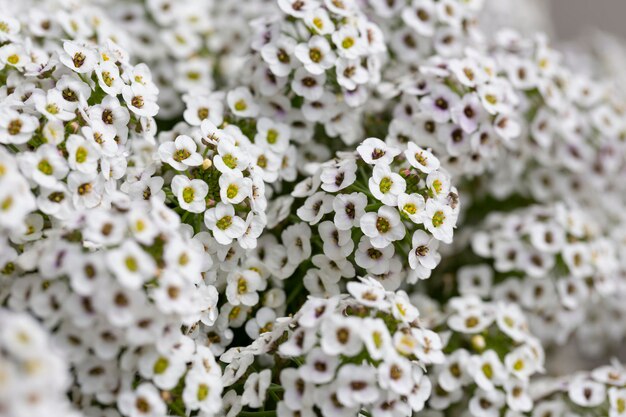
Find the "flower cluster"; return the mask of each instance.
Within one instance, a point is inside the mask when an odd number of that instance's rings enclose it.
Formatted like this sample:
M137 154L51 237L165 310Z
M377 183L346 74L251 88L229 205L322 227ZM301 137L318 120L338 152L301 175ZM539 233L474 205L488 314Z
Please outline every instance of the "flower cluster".
M509 157L500 161L493 182L488 186L494 194L504 196L519 192L530 195L536 200L543 203L561 199L575 199L588 205L600 206L611 213L615 200L609 196L606 203L596 200L595 195L623 189L623 184L616 180L625 170L623 135L626 128L623 119L623 95L615 91L609 83L596 80L567 66L559 52L551 48L546 38L539 36L533 39L526 39L509 31L502 31L495 38L493 57L506 69L507 77L514 86L524 104L526 125L520 138Z
M312 295L339 295L341 288L341 279L366 274L378 280L389 290L396 290L406 281L413 283L420 279L428 278L441 259L438 248L440 242L451 243L460 206L456 189L451 185L449 176L440 166L438 159L429 151L411 143L404 149L389 145L377 138L368 138L359 145L355 153L342 153L336 158L321 165L315 175L296 185L289 198L277 202L278 207L271 211L270 225L289 223L295 217L289 214L289 207L297 204L297 223L281 229L281 244L270 243L270 249L278 258L267 260L266 264L273 275L282 280L290 278L302 263L310 259L314 263L305 270L304 285Z
M375 280L368 278L348 284L349 296L338 296L327 299L310 297L292 318L272 323L255 343L246 348L234 348L221 356L228 364L224 372L225 385L232 386L230 393L238 398L232 402L241 410L243 406L254 409L273 402L280 416L314 415L331 416L351 416L367 412L374 416L392 415L407 416L422 410L431 390L430 380L424 375L424 366L443 362L442 344L439 335L419 325L419 311L412 305L404 292L388 292ZM255 357L273 359L275 373L268 369L253 373ZM244 384L234 384L241 379Z
M522 130L519 118L520 101L514 85L506 76L506 68L488 55L473 49L467 49L464 54L441 63L436 61L422 64L418 74L401 78L396 83L396 88L401 94L394 107L386 138L387 143L394 144L410 142L430 148L452 174L472 177L493 170L507 149L513 147Z
M583 211L564 205L534 206L509 213L491 213L472 238L472 247L474 252L490 264L463 265L457 272L459 292L497 299L518 301L529 313L533 331L545 341L564 343L571 334L603 309L608 312L623 311L618 300L623 292L619 279L620 264L615 242L608 237L603 235L596 222ZM612 324L607 332L613 334L609 340L620 340L626 329ZM591 353L598 345L584 343Z
M386 50L381 30L366 17L356 1L324 0L320 1L281 0L277 2L281 12L278 18L272 16L258 21L252 44L254 55L244 69L244 77L257 93L260 100L272 105L277 102L287 117L297 117L306 123L323 125L326 136L340 139L346 144L355 144L362 132L356 129L361 115L357 108L362 107L370 97L372 88L380 79L381 59ZM275 95L283 91L281 99L276 101Z
M193 225L196 233L203 229L198 225L202 223L218 243L226 248L236 241L241 248L250 249L256 247L256 239L262 231L265 224L265 209L267 204L264 193L265 185L264 180L267 176L277 172L265 171L256 168L259 160L266 154L276 156L270 149L278 143L287 145L289 140L288 131L281 130L281 126L275 126L267 118L268 125L264 133L258 133L253 144L242 132L240 128L233 124L220 129L206 118L199 127L184 126L159 136L158 157L172 172L172 176L167 185L168 196L183 213L183 220L189 219L189 224ZM261 135L266 139L263 148ZM214 113L212 117L222 117ZM258 155L255 161L252 156ZM265 120L261 119L259 125Z
M2 190L7 222L15 222L15 229L27 212L36 209L43 214L29 218L29 223L42 224L42 215L51 221L63 221L74 217L79 210L109 205L117 188L117 182L126 175L128 166L127 154L135 142L154 140L157 89L152 81L149 69L144 65L132 65L125 50L109 39L100 44L81 40L60 40L61 35L55 31L41 33L34 27L21 27L17 20L9 18L4 25L15 29L0 48L0 63L3 85L0 95L0 146L14 154L16 161L7 165L17 165L22 176L27 179L36 200L34 205L15 175L11 175L8 183Z
M532 415L557 415L567 413L572 413L592 415L605 415L611 417L622 417L626 411L626 371L621 363L615 361L609 365L601 366L587 372L579 372L566 378L545 378L534 383L533 388L539 398Z
M176 214L154 199L144 203L131 202L126 198L120 198L111 210L97 209L86 211L74 218L66 228L49 233L45 239L4 243L18 256L3 266L2 299L11 309L29 312L44 323L48 329L55 329L54 340L71 362L78 397L73 400L85 403L94 400L103 405L117 405L124 415L137 415L134 409L147 408L164 411L182 401L189 410L201 409L208 413L219 411L222 373L210 350L194 341L187 333L199 322L211 325L216 320L217 290L204 282L202 272L210 267L210 258L206 257L201 242L180 230L180 221ZM168 393L164 401L158 390ZM41 230L30 233L41 238Z
M531 376L544 371L544 353L540 343L529 331L525 316L517 304L501 302L484 302L476 294L453 298L448 301L443 311L431 300L418 293L411 297L420 310L425 312L423 320L441 333L444 341L445 362L435 366L433 372L428 374L433 386L433 393L428 402L428 408L435 410L468 409L473 417L500 416L503 409L521 413L531 411L533 404L530 389Z
M279 9L274 3L261 0L247 0L244 8L235 2L214 0L199 2L192 0L172 1L134 0L117 0L108 2L115 20L128 35L127 45L135 57L148 64L154 73L159 90L160 118L171 119L180 116L184 110L185 95L236 85L250 43L253 38L254 28L249 22Z
M427 60L440 60L461 56L465 47L480 44L484 36L477 26L477 18L484 6L485 0L370 0L366 11L373 15L373 19L382 28L391 56L384 72L384 79L389 80L405 76L412 73Z
M227 0L25 0L0 4L0 416L165 417L464 416L471 417L626 416L626 376L618 362L588 372L587 356L619 356L626 336L626 181L626 95L621 91L619 43L606 41L601 63L585 51L561 53L551 47L536 21L510 22L501 12L505 0L248 0L244 3Z
M0 384L0 409L3 415L18 417L30 417L36 415L47 415L57 417L80 417L81 414L73 410L65 395L70 379L69 369L63 357L54 348L45 330L31 316L0 308L0 370L2 377Z

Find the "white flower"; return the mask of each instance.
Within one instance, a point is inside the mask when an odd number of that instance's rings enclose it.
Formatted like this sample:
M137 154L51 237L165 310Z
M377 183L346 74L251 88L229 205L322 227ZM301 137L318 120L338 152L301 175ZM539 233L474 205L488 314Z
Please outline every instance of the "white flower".
M310 73L303 67L297 69L290 85L293 91L299 96L311 101L319 100L324 95L324 86L326 82L326 77L325 73L315 74Z
M111 96L116 96L121 93L124 83L120 75L117 65L111 61L104 61L106 62L101 62L94 68L98 79L98 83L105 92Z
M154 96L150 89L143 85L138 83L135 83L131 85L125 85L122 89L122 95L130 111L139 116L148 117L153 117L157 115L159 109Z
M251 270L246 270L242 271L234 271L229 274L227 280L226 296L229 302L233 305L243 304L244 305L253 306L257 304L259 299L258 291L261 290L264 285L263 281L258 272Z
M604 385L600 383L587 379L583 376L579 376L569 381L568 388L568 394L569 398L573 403L582 407L595 407L606 401L606 389Z
M380 392L376 383L376 369L367 365L361 365L347 364L339 369L337 376L337 399L343 404L349 407L373 403L379 398Z
M610 408L609 413L609 417L623 417L626 413L626 390L622 388L612 387L608 391L609 400Z
M304 68L310 73L314 75L321 75L325 70L334 66L336 61L336 56L332 50L330 45L324 37L316 35L309 39L307 43L298 44L295 48L294 53L298 60L304 64Z
M258 373L252 373L246 380L244 386L244 391L242 395L242 404L254 408L259 408L264 404L266 395L271 382L272 373L270 369L266 369Z
M324 320L321 326L321 349L328 355L343 355L352 356L358 354L362 348L362 342L359 336L359 331L358 326L359 320L352 317L345 317L332 315Z
M320 347L316 347L307 352L305 363L298 369L300 376L305 380L317 384L322 384L330 382L334 378L336 370L339 364L339 357L334 355L327 355Z
M272 72L279 77L283 77L288 75L294 67L293 56L294 50L297 43L293 38L286 36L281 36L276 41L265 44L261 49L260 53L263 59L267 64Z
M321 173L320 178L322 182L321 188L325 191L330 192L337 192L351 185L355 182L356 178L357 165L355 161L350 159L328 166L324 166Z
M385 299L385 290L379 282L371 279L362 279L362 282L358 282L352 281L347 284L347 291L360 303L371 308L382 309L387 309L388 303Z
M25 113L20 113L15 110L8 107L0 108L0 143L13 144L19 145L25 143L30 140L34 132L39 126L39 122L36 117Z
M340 86L348 90L355 90L360 85L367 83L369 80L369 72L361 65L360 60L340 58L336 64L337 81Z
M185 372L187 368L186 364L180 354L175 354L163 355L154 349L144 353L140 356L138 365L140 374L146 378L150 378L158 388L172 390L178 383L180 378Z
M329 258L336 261L340 261L346 259L352 252L354 248L354 243L349 230L339 230L332 221L324 221L318 225L318 233L322 240L324 254Z
M372 177L369 180L368 184L373 196L388 206L396 206L398 203L398 196L406 191L406 181L399 174L392 172L388 165L378 164L374 166Z
M457 273L458 290L461 295L474 294L484 298L488 297L490 293L493 279L493 269L488 265L481 265L465 266L459 269Z
M223 173L228 173L236 171L243 171L248 165L249 160L247 156L240 147L236 146L231 136L225 136L217 143L217 148L218 154L213 157L213 162L218 170Z
M394 147L391 147L381 140L377 138L368 138L361 143L356 149L363 161L371 165L380 164L387 165L387 166L391 164L396 156L400 154L400 150Z
M444 123L449 121L451 117L451 110L456 106L458 101L460 100L457 94L444 85L436 84L432 89L429 95L423 98L420 104L423 112L431 116L436 123Z
M288 125L281 123L277 123L268 118L262 117L257 121L257 132L254 139L255 144L278 154L281 154L285 152L289 144L290 134L290 129Z
M333 210L332 203L334 199L332 195L320 191L307 198L302 206L297 209L297 215L303 220L313 225L317 224L322 218L326 214Z
M429 232L437 239L445 243L452 243L453 230L456 220L451 208L433 199L429 199L426 203L423 219L424 225Z
M191 137L184 135L179 135L174 142L169 141L160 145L158 151L162 161L169 164L175 169L179 171L183 171L190 167L198 166L202 164L203 160L202 156L197 151L197 144Z
M359 266L367 270L368 273L373 274L383 274L389 271L390 262L395 253L394 245L388 245L383 248L377 248L373 246L370 239L366 236L362 236L355 253L355 263Z
M405 24L421 35L429 37L434 34L436 21L437 19L435 11L435 4L433 0L412 0L411 5L408 7L403 8L401 16Z
M110 251L107 256L108 266L123 286L132 289L139 289L148 279L153 277L156 271L156 266L153 259L141 249L141 247L131 240L127 240L117 249Z
M365 208L367 205L367 198L365 194L359 192L355 192L350 194L338 194L333 201L333 210L335 211L334 222L337 228L341 230L348 230L354 227L358 227L360 223L360 219L363 214L365 214Z
M172 180L172 190L176 197L181 208L192 213L202 213L206 207L205 197L207 196L209 190L208 186L204 181L197 179L190 179L184 175L176 175Z
M425 200L421 195L417 194L413 194L409 195L405 193L401 193L398 197L398 207L401 213L407 217L413 222L417 224L423 223L422 222L423 211L425 207Z
M142 383L133 391L122 391L117 400L117 404L122 413L130 417L158 417L166 414L167 408L160 395L158 390L150 383Z
M430 150L426 150L418 146L412 142L407 143L407 149L404 153L406 157L408 162L414 167L418 169L423 172L428 174L440 168L440 161L434 156Z
M411 362L398 354L392 354L385 357L382 362L378 367L378 380L381 387L385 389L389 389L398 394L403 395L407 395L413 390L413 379Z
M227 93L227 102L230 109L236 116L243 117L256 117L259 112L259 107L256 103L249 89L245 87L239 87L232 90Z
M63 48L66 54L60 54L59 58L63 64L72 70L78 73L88 73L94 70L96 65L98 62L98 58L96 52L89 48L76 42L70 41L65 41L63 44Z
M439 242L421 230L416 230L412 238L412 247L408 257L410 267L418 272L416 273L420 279L428 278L431 272L439 263L441 259L441 255L437 252Z
M494 387L502 384L505 380L506 372L496 352L492 350L488 350L480 355L475 355L471 357L467 366L467 370L478 386L482 389L488 392L494 391Z
M19 166L24 175L43 187L52 188L61 180L65 178L69 171L69 168L66 161L60 154L55 146L46 144L37 148L36 152L19 155Z
M223 202L234 204L239 204L246 198L252 196L252 180L249 178L245 178L241 175L235 175L233 170L233 174L225 173L219 178L220 196Z
M185 375L185 387L182 395L185 406L190 410L199 410L210 415L217 413L220 409L222 404L222 385L219 379L212 375L208 375L204 372L193 369Z
M495 390L490 390L478 389L469 402L468 408L473 416L480 417L498 417L500 414L500 409L504 406L505 400L505 396L501 391Z
M413 351L413 352L418 359L427 364L432 364L430 363L438 364L443 363L445 359L442 349L443 349L442 341L438 334L430 330L426 329L412 328L411 333L415 340L417 345Z
M213 235L217 242L223 245L227 245L231 243L233 239L237 239L245 233L246 229L245 221L236 215L234 208L232 205L219 202L215 207L206 211L204 215L204 221L206 226L212 231Z
M536 359L532 349L525 345L519 346L521 347L516 348L505 356L504 361L505 366L509 373L515 376L521 380L527 381L533 373L537 372Z
M359 32L355 26L348 25L340 27L340 29L334 32L331 36L333 42L337 48L338 53L340 57L348 59L356 59L365 54L367 49L367 45L360 35Z
M313 405L313 393L314 385L308 382L302 377L301 369L287 368L280 373L280 381L285 390L283 398L287 407L292 410L300 410L308 408Z
M504 383L504 387L506 394L506 403L512 410L520 412L528 412L532 410L533 405L533 401L528 391L528 383L514 378L510 378Z
M39 94L34 95L33 98L35 104L35 108L49 120L69 121L75 118L76 116L74 112L70 111L66 108L67 105L60 91L55 89L50 89L47 93L39 92Z
M379 207L378 213L370 212L362 216L360 222L360 226L364 234L370 238L373 247L380 249L384 248L394 241L404 238L406 231L398 213L394 208L387 206Z

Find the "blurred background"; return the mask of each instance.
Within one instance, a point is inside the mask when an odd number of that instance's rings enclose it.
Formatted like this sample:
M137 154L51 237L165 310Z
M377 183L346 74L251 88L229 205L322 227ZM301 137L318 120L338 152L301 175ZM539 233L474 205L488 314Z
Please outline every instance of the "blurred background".
M555 40L563 42L577 40L600 31L626 39L626 25L624 21L626 14L626 0L491 0L487 0L488 9L507 19L511 25L524 32L542 29L550 34Z
M599 29L606 32L626 38L626 26L624 19L626 16L626 1L622 0L544 0L543 3L548 5L548 9L551 15L555 25L554 29L556 37L561 40L573 40L595 29Z
M539 32L548 33L552 45L562 51L564 59L576 67L576 71L594 74L600 68L604 78L611 77L614 82L614 86L626 93L626 0L485 0L486 4L485 10L486 16L481 17L481 24L488 34L502 27L512 27L529 37ZM576 369L590 369L601 364L602 360L597 361L583 358L573 345L558 347L558 352L547 365L551 373L557 375L565 375ZM619 356L622 363L626 363L626 348ZM495 28L492 22L498 22Z

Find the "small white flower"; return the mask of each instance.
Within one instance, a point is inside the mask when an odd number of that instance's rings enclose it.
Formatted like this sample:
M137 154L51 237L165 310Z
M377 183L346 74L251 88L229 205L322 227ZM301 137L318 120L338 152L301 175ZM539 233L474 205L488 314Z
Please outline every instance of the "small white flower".
M302 206L297 209L297 215L303 220L313 225L317 224L322 218L326 214L333 210L332 203L334 199L332 195L320 191L307 198Z
M246 198L252 196L252 180L239 175L225 173L219 178L220 196L223 202L234 204L239 204Z
M132 289L138 289L149 279L153 277L156 271L156 265L153 259L141 249L141 247L131 240L127 240L119 248L109 252L107 258L109 267L123 286Z
M437 252L439 242L428 234L421 230L416 230L412 238L412 247L408 258L410 267L416 271L419 278L421 279L428 278L431 272L439 263L441 259L441 255Z
M425 173L428 174L440 168L440 161L429 151L422 148L411 142L407 143L407 149L404 153L408 161L412 166Z
M304 64L304 68L310 73L314 75L320 75L326 70L334 66L336 61L336 56L332 50L330 45L324 37L316 35L309 39L307 43L298 44L295 48L294 53L298 60Z
M354 227L358 227L360 223L360 219L363 214L365 214L365 208L367 205L367 198L365 194L359 192L355 192L350 194L338 194L333 201L333 210L335 211L334 222L337 228L341 230L348 230Z
M378 213L370 212L362 216L360 222L360 226L364 234L369 237L374 248L382 249L386 247L394 241L404 238L406 231L398 213L394 208L387 206L379 207Z
M94 70L98 60L97 53L92 49L73 41L65 41L63 44L63 48L66 54L60 54L59 58L63 64L72 70L78 73L88 73Z
M159 108L153 93L145 86L139 83L135 83L131 85L125 85L122 89L122 95L130 111L139 116L148 117L153 117L157 115Z
M388 166L392 163L395 157L400 154L400 150L394 147L391 147L381 140L377 138L368 138L361 143L356 149L363 161L371 165L380 164Z
M320 347L316 347L307 352L305 363L298 369L301 377L305 380L317 384L322 384L330 382L334 378L336 370L339 364L339 357L334 355L327 355Z
M176 175L172 180L172 191L176 196L180 207L187 211L194 213L202 213L206 207L205 197L207 196L209 189L208 185L204 181L197 179L190 179L184 175Z
M359 336L359 320L352 317L345 317L332 315L324 320L321 326L321 349L328 355L343 355L352 356L358 354L362 348L362 342Z
M606 387L602 384L592 380L585 378L585 376L579 376L570 381L568 385L568 394L569 398L573 403L582 407L596 407L606 401Z
M370 404L376 401L380 394L379 390L376 383L376 369L368 365L361 365L347 364L340 368L337 377L337 399L343 404L349 407L354 406L360 406L364 404Z
M246 380L244 386L244 391L241 398L242 404L254 408L259 408L264 404L266 395L271 382L272 373L270 369L265 369L259 373L253 372Z
M160 395L156 387L149 383L142 383L133 391L122 391L117 400L117 404L121 412L130 417L157 417L166 415L167 408Z
M290 134L290 129L288 125L281 123L277 123L268 118L262 117L257 121L257 132L254 139L254 142L263 148L270 150L278 154L281 154L285 152L289 144Z
M232 90L227 93L227 102L230 109L236 116L243 117L256 117L259 112L259 107L256 103L249 89L245 87L239 87Z
M452 243L453 229L456 221L455 216L450 207L439 202L433 199L429 199L426 203L423 220L425 228L437 239L445 243Z
M245 221L236 215L234 208L232 205L219 202L215 207L206 211L204 215L204 221L206 226L212 231L213 235L217 242L223 245L228 245L235 239L237 239L245 233L246 229Z
M234 271L229 274L227 280L226 296L229 302L233 305L242 305L253 306L257 304L259 299L258 291L262 289L263 285L263 281L258 272L250 270L245 270L243 271Z
M392 172L388 165L378 164L374 166L372 177L369 179L368 186L373 196L388 206L397 206L398 202L398 196L405 192L406 188L406 181L399 174Z
M162 161L169 164L175 169L179 171L184 171L189 167L193 167L201 165L203 161L202 156L197 152L197 144L191 137L184 135L179 135L174 142L169 141L160 145L158 151Z

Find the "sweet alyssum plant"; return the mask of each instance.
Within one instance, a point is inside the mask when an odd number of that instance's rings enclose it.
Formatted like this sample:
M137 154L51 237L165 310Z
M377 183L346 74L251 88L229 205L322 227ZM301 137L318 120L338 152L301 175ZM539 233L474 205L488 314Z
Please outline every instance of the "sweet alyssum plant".
M479 0L327 0L175 1L162 0L61 2L51 1L0 3L0 416L162 417L467 416L471 417L626 416L626 377L617 357L626 333L623 278L626 274L626 219L624 215L626 160L625 98L603 66L588 67L588 55L555 51L544 35L524 36L505 28L491 35L481 31L481 19L489 14L489 4ZM588 356L606 364L589 371ZM573 349L577 357L563 366L562 357Z

